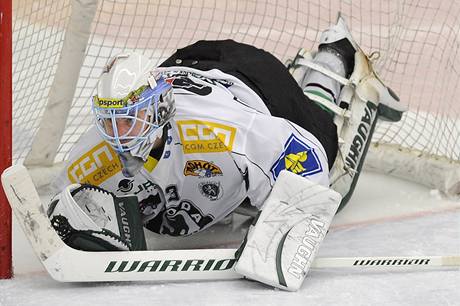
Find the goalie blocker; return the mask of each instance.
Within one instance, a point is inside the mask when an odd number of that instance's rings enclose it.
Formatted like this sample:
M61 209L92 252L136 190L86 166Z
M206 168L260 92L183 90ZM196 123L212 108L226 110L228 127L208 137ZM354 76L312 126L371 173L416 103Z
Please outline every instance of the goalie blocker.
M306 276L321 243L327 232L333 217L337 211L341 198L339 193L283 169L280 174L256 221L255 226L251 227L247 234L246 241L239 250L239 258L235 268L237 272L247 277L285 290L294 291L298 290Z

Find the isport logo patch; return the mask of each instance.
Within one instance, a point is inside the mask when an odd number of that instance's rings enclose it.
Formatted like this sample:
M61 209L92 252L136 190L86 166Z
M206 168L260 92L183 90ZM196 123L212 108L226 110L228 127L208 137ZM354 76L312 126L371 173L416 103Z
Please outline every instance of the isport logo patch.
M320 161L314 149L310 147L299 139L292 133L284 145L284 150L271 168L271 172L275 180L276 180L280 172L285 169L291 172L305 177L306 176L312 175L323 171Z

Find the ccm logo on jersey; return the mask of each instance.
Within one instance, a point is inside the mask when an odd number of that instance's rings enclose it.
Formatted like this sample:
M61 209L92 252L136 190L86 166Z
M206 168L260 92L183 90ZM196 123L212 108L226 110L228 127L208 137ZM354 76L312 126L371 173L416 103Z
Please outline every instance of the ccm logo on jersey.
M94 185L99 185L120 171L122 167L119 159L116 153L106 142L102 142L94 147L79 158L79 159L72 163L68 169L68 177L71 183L86 183Z
M271 172L275 180L276 180L280 172L285 169L296 174L303 176L309 176L320 172L323 170L321 164L317 155L313 148L311 148L300 140L295 135L291 134L284 146L284 149L280 156L271 168Z
M184 153L203 153L220 152L231 151L232 149L236 133L236 128L221 124L212 122L195 120L186 120L184 121L177 121L181 140L183 145L183 149Z

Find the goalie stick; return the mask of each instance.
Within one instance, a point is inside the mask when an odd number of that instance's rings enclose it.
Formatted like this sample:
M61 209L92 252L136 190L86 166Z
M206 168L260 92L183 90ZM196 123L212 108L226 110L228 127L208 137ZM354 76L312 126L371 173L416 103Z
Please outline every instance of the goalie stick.
M20 164L9 168L2 174L2 183L6 194L17 219L25 233L36 254L49 274L58 281L101 281L156 280L160 281L175 280L196 280L238 278L239 276L232 270L235 260L233 249L185 250L177 250L117 252L87 252L74 249L66 245L60 238L52 227L42 205L38 194L26 168Z
M81 251L68 247L59 237L52 227L45 213L34 185L26 168L21 165L16 165L6 169L1 178L4 190L17 219L36 253L49 275L56 280L65 282L124 281L165 281L234 279L243 277L234 271L236 249L205 249L149 251L89 252ZM373 268L443 266L460 266L460 256L382 257L316 258L311 268L322 268L355 267L360 268L369 267Z

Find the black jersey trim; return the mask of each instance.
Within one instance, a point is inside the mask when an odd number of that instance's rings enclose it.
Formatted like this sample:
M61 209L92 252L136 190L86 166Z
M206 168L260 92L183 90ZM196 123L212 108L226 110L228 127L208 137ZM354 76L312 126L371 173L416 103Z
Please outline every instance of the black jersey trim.
M233 99L233 100L242 105L256 112L257 113L266 115L267 114L249 105L238 99L238 98L234 96Z
M240 153L233 151L231 151L232 153L240 156L244 156L250 163L254 165L258 168L259 168L261 172L265 175L269 182L270 186L271 187L273 188L270 177L258 164L254 162L250 159L249 158L246 154ZM250 185L250 182L249 183Z

